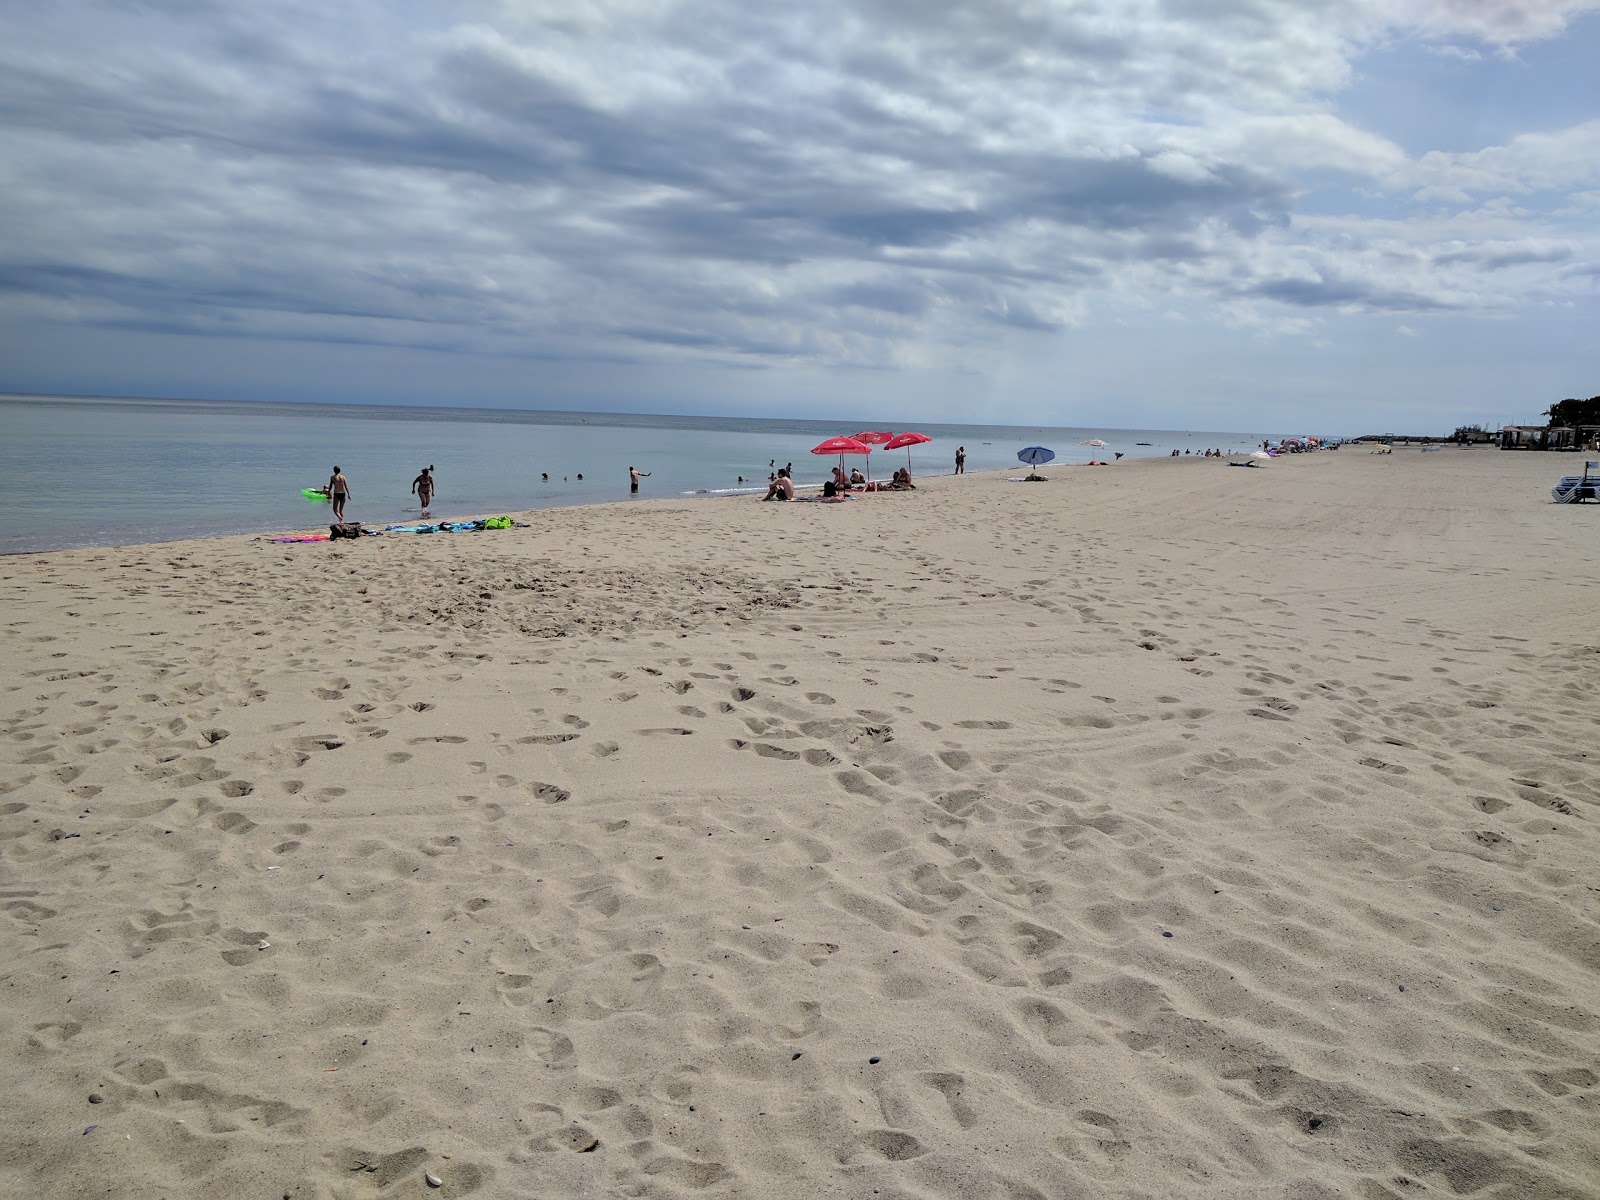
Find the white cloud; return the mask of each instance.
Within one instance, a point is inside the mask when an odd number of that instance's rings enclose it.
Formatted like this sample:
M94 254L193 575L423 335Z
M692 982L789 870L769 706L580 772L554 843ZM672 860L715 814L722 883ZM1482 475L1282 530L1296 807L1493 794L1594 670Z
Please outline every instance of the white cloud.
M1566 129L1525 133L1503 146L1492 146L1468 153L1427 152L1410 172L1424 196L1460 197L1470 194L1585 188L1600 183L1600 118Z
M1405 20L1431 36L1466 35L1501 46L1556 36L1573 20L1584 14L1600 10L1600 0L1399 0L1393 10Z

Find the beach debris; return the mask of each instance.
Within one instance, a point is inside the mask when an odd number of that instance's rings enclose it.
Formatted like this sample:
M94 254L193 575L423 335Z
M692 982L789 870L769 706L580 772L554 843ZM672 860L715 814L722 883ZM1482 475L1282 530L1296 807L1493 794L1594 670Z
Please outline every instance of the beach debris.
M425 1172L424 1179L428 1187L437 1189L443 1187L443 1182L441 1178L431 1172Z
M104 1097L98 1093L90 1093L88 1097L88 1103L95 1105L103 1103Z
M99 1127L96 1125L89 1125L82 1130L82 1135L86 1136L95 1131Z

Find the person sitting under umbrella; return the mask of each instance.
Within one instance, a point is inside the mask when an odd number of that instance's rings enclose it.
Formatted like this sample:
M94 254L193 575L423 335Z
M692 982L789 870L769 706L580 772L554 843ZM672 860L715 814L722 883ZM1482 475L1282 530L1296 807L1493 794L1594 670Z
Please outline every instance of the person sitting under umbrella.
M852 468L849 481L850 485L858 487L863 486L868 482L859 468Z

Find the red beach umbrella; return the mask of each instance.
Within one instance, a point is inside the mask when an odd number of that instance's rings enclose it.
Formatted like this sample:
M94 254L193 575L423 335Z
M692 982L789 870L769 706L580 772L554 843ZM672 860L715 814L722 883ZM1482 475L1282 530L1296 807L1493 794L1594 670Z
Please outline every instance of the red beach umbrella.
M863 431L854 435L855 440L875 446L882 446L892 441L895 435L889 431ZM867 474L871 479L870 459Z
M884 448L889 450L903 448L907 448L907 471L909 472L911 462L910 455L910 446L928 443L933 440L928 436L917 432L907 431L896 435L885 444Z
M824 456L839 455L839 465L842 472L844 454L856 454L869 455L873 447L856 438L845 436L840 436L825 440L809 452L815 455Z

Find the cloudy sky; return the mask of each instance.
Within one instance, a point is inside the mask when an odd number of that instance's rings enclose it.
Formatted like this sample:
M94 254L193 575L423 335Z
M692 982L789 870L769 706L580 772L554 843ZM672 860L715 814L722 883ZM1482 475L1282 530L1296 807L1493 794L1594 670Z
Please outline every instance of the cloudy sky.
M0 390L1222 429L1446 430L1463 421L1533 420L1551 401L1600 391L1600 0L453 0L0 2Z

